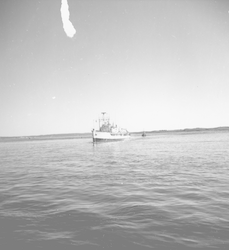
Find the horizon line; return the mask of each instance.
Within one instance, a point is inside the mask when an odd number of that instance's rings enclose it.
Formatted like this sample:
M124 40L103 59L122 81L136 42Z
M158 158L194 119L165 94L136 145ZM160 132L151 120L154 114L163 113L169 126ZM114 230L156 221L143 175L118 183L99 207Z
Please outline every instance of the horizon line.
M229 130L229 126L220 126L218 127L212 127L208 128L200 127L191 128L177 129L171 129L153 130L147 130L135 131L129 132L130 134L133 133L133 134L145 132L146 133L150 133L169 132L180 132L185 131L183 132L191 131L210 130ZM0 136L0 138L20 138L39 137L50 137L55 136L80 135L88 135L92 133L90 132L77 132L73 133L67 133L49 134L31 135L27 135L9 136Z

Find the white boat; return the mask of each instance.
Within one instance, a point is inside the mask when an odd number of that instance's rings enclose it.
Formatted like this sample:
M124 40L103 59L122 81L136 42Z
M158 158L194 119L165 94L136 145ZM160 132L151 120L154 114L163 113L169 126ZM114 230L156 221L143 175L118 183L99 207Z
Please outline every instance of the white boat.
M92 131L92 136L93 142L112 141L124 140L130 138L130 134L129 133L126 129L120 128L116 125L113 122L111 125L109 117L106 114L106 112L102 112L102 118L100 118L96 121L97 125L97 128L94 128Z

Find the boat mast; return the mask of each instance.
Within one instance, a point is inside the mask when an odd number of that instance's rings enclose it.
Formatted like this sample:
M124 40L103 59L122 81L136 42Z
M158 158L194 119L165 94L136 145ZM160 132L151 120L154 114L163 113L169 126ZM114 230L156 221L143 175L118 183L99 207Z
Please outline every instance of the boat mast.
M104 120L104 116L106 113L107 112L102 112L103 118L103 122Z
M98 120L99 122L99 131L100 129L101 122L100 122L101 120L103 125L104 121L104 115L107 113L105 112L101 112L103 116L101 119L100 116Z
M105 124L106 118L105 116L106 112L102 112L103 118L102 117L103 124Z

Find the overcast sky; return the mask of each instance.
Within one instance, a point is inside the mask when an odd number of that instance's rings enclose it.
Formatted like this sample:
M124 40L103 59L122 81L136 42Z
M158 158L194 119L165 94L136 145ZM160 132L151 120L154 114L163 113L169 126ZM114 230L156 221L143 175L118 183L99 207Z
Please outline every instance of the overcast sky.
M43 134L90 132L94 121L102 110L108 112L113 120L130 131L192 128L197 127L206 127L229 126L229 0L119 0L68 0L71 21L77 33L71 38L67 36L64 30L60 12L61 0L5 0L0 3L0 136L38 135Z

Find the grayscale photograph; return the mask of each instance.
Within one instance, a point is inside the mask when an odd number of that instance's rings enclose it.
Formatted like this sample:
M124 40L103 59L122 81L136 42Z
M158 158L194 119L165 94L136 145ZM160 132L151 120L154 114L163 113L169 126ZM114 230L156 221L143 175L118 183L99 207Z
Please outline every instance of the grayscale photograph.
M229 250L229 242L229 0L0 0L0 250Z

